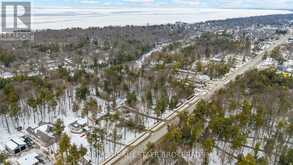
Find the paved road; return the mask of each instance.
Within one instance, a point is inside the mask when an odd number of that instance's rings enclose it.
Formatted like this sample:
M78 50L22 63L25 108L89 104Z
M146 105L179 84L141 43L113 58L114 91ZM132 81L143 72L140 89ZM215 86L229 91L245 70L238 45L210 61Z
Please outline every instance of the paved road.
M184 111L192 112L194 109L198 101L202 99L208 99L217 91L222 88L227 84L232 81L238 76L256 67L262 60L264 53L262 53L244 65L230 73L223 80L219 80L210 85L214 88L211 88L208 92L203 95L195 96L188 101L180 107L167 117L168 122L160 122L152 128L152 132L148 132L143 134L138 138L123 149L115 155L114 155L102 163L104 165L115 165L136 164L142 164L142 154L146 148L146 144L151 143L155 143L159 141L168 131L168 124L178 121L177 113ZM266 51L270 51L281 44L285 43L288 39L288 36L284 36L279 40L274 42Z

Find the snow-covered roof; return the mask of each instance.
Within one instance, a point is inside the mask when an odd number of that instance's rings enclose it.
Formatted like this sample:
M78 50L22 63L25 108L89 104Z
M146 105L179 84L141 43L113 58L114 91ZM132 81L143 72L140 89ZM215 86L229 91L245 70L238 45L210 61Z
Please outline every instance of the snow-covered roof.
M266 63L273 63L274 61L274 59L272 58L267 58L263 61Z
M38 163L39 161L39 160L35 158L40 155L36 154L38 153L31 153L29 154L28 154L18 159L17 162L21 165L33 165Z
M14 77L14 74L13 74L9 72L4 72L0 74L0 77L5 79Z
M25 145L27 144L23 141L25 140L21 140L23 139L17 137L17 138L10 139L19 145Z
M38 131L38 130L42 132L46 133L48 129L48 125L42 125L40 126L34 130L37 131Z
M196 78L202 81L209 81L210 79L211 78L207 75L197 75Z
M18 145L14 142L10 140L5 144L6 148L8 148L10 150L14 150L18 148Z
M53 135L50 131L49 133L50 127L52 127L52 126L48 124L43 124L45 125L42 125L35 129L35 133L38 133L36 132L40 131L50 136L54 136Z
M72 63L72 60L68 58L65 58L65 61L69 63Z
M85 119L81 119L77 120L77 122L79 125L83 125L87 124L87 120Z
M260 67L265 67L275 65L277 64L277 60L276 62L275 60L271 58L267 58L267 59L260 63L259 66Z
M213 57L211 60L215 62L221 62L223 60L221 58L217 57Z

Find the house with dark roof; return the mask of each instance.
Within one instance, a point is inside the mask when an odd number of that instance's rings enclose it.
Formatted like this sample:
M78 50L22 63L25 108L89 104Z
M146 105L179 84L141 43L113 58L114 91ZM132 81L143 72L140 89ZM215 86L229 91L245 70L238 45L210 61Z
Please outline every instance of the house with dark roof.
M54 136L52 131L53 125L49 123L41 123L39 127L34 128L28 127L26 130L32 138L38 142L40 144L45 147L47 147L55 143L56 143L57 140L55 136Z

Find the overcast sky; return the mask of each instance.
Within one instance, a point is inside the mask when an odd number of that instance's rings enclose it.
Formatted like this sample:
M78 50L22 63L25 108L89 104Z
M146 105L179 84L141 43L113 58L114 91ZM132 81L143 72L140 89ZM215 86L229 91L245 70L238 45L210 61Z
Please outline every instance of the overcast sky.
M66 6L90 6L88 7L95 6L160 6L158 7L165 6L174 6L176 7L181 6L196 7L219 8L253 8L276 9L293 9L293 0L29 0L35 5L50 5L50 6L54 5L59 6L61 5ZM4 0L7 1L24 1L22 0Z

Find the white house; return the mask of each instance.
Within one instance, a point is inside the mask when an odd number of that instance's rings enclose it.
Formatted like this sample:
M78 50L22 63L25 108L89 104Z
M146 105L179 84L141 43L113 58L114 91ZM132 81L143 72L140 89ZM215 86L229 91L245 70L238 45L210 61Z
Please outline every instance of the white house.
M6 150L11 153L16 154L26 149L27 145L24 141L23 139L17 138L12 138L14 139L10 139L5 145Z

